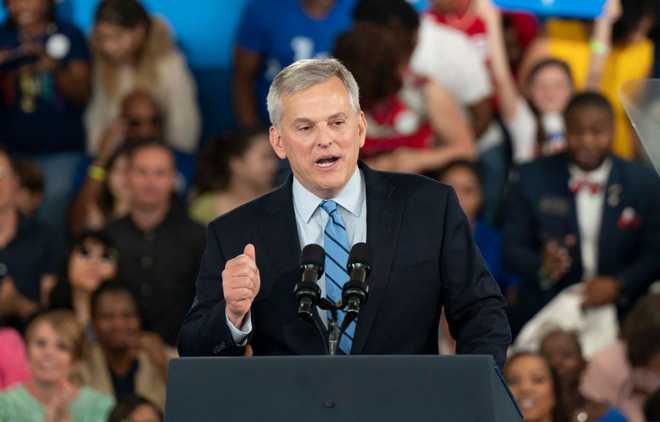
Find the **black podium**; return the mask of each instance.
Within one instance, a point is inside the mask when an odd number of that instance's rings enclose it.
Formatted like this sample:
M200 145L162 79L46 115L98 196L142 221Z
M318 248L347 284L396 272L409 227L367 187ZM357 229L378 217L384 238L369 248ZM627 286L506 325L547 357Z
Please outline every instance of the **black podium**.
M519 410L495 367L491 356L356 356L309 356L230 358L183 358L174 360L170 363L165 422L193 421L197 422L236 421L240 422L319 421L434 422L518 422L522 420Z

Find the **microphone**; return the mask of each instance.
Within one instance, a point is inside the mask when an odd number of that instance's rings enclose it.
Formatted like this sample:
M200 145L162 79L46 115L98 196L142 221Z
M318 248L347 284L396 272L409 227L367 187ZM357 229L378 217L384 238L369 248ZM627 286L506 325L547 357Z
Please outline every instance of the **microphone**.
M319 301L321 296L321 290L317 283L318 279L322 276L324 269L325 253L322 247L316 244L309 244L303 248L301 255L300 274L300 281L294 286L294 293L297 303L297 312L300 317L309 321L313 321L313 309Z
M348 260L347 267L350 277L349 281L343 286L342 293L342 302L347 305L345 311L348 322L346 326L353 320L357 318L360 311L360 307L367 302L368 296L368 290L367 279L372 268L369 263L368 248L366 243L361 242L354 245L350 252Z

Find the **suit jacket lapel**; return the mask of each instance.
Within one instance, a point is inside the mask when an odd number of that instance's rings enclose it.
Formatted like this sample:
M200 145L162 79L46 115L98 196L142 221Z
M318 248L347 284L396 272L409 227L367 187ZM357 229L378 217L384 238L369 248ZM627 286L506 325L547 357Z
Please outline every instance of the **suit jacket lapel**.
M570 189L569 184L571 178L569 168L569 164L570 162L567 156L562 167L560 176L557 180L561 185L560 187L561 195L568 199L569 209L568 217L565 229L565 234L575 234L576 238L576 250L579 251L580 245L580 234L577 213L577 206L575 198L575 194L572 193ZM563 242L565 239L559 239Z
M267 267L271 273L271 278L277 278L293 268L297 268L301 250L298 236L292 197L292 177L288 181L275 191L268 202L264 202L262 215L259 219L257 234L263 249L268 252L261 255L257 252L257 261L260 258L268 260Z
M395 187L388 183L382 174L376 173L361 163L359 163L365 177L367 208L367 243L369 251L372 270L368 280L369 290L368 302L362 307L352 347L352 354L361 353L365 346L370 331L388 285L395 251L398 241L404 204L404 200L392 200Z
M611 157L612 165L607 184L604 191L604 197L601 224L599 229L597 274L601 274L608 267L608 263L617 261L611 259L607 252L612 252L616 253L616 249L611 246L616 245L617 225L617 220L621 212L623 205L623 178L621 170L621 164L615 157Z
M266 268L269 273L269 278L276 281L284 278L283 282L290 282L291 302L292 310L295 305L293 289L299 277L298 271L300 260L301 250L294 210L292 191L292 175L287 182L275 191L270 201L264 204L263 215L259 220L258 238L263 249L268 252L260 255L257 250L257 261L261 257L267 260L266 265L259 264L259 268ZM325 327L318 313L318 309L314 309L314 316L318 327ZM323 341L327 343L327 329L323 333L324 337ZM288 338L292 341L305 339Z

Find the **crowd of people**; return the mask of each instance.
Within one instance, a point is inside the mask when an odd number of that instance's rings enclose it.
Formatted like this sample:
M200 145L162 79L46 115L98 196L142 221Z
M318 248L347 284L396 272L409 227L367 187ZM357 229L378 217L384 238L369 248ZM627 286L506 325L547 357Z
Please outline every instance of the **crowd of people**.
M373 169L421 174L453 187L490 271L509 303L508 315L515 340L503 374L527 422L660 421L660 289L660 184L624 111L619 92L623 83L652 76L658 6L654 0L609 0L594 20L540 16L497 9L492 0L433 0L421 12L404 0L249 0L245 6L235 42L232 79L233 111L235 127L203 140L195 80L169 26L137 0L100 0L89 34L58 18L56 0L4 0L7 17L0 29L0 421L162 421L169 359L175 357L179 329L194 297L194 284L205 243L204 224L266 193L290 175L289 163L276 157L268 141L266 93L276 73L299 59L333 56L345 64L359 83L361 104L368 126L360 158ZM181 154L196 158L194 177L187 177L178 165ZM442 353L452 353L452 336L439 320Z

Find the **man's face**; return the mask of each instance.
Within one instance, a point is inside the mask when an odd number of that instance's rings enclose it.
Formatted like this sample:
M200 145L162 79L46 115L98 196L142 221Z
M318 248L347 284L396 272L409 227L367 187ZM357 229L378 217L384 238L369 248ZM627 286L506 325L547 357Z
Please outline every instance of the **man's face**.
M6 209L9 207L15 207L15 198L19 188L18 184L18 180L12 168L9 158L4 154L0 154L0 210Z
M169 203L170 198L175 188L175 167L172 155L166 150L157 146L144 147L135 152L130 160L127 178L133 205L137 207L150 208L158 208Z
M163 137L163 122L156 105L146 95L135 95L123 104L122 116L126 123L126 138L133 140L146 140Z
M599 107L591 106L584 106L574 109L573 113L566 117L566 136L568 151L572 161L580 168L585 171L591 171L597 169L610 154L614 130L612 116L605 110Z
M44 21L48 12L49 2L45 0L7 0L6 6L10 15L19 27L23 27Z
M305 188L321 198L334 198L348 181L356 169L359 152L365 141L366 121L363 113L354 110L349 99L349 93L340 79L333 77L326 81L291 95L282 97L282 118L278 125L270 128L270 143L279 158L289 160L294 175Z
M121 350L135 346L139 338L140 328L140 321L135 302L127 292L111 291L101 295L98 299L96 306L95 315L93 323L99 342L105 347L111 350Z

